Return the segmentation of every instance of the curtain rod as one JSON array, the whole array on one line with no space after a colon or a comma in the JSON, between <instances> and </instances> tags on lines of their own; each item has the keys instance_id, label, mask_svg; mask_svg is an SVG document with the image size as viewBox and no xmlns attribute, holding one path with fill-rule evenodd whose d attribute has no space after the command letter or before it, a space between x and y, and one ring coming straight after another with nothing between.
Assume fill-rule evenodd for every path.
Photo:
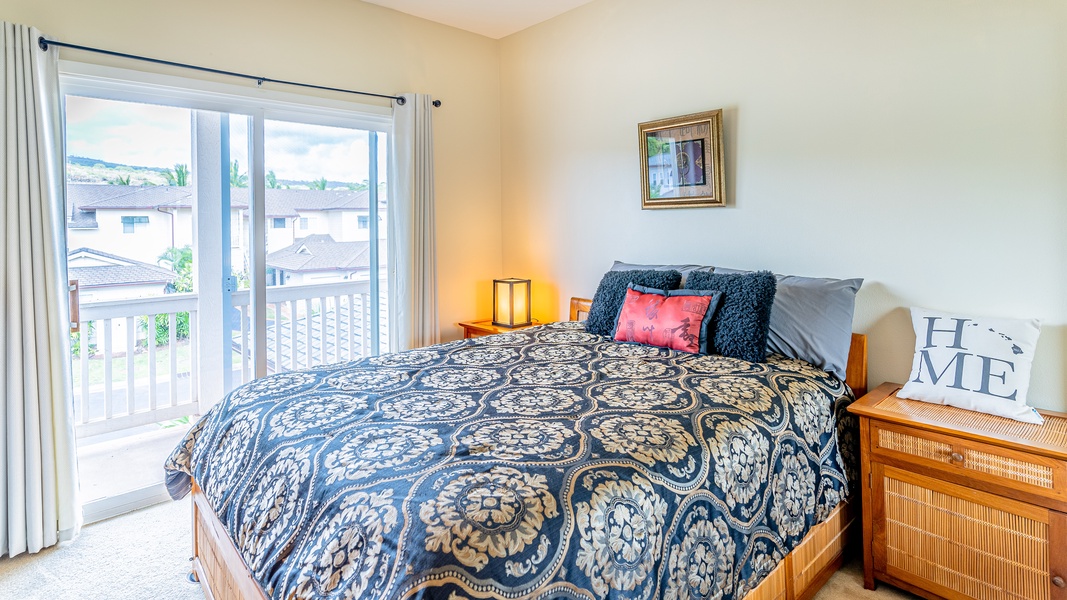
<instances>
[{"instance_id":1,"label":"curtain rod","mask_svg":"<svg viewBox=\"0 0 1067 600\"><path fill-rule=\"evenodd\" d=\"M257 85L261 85L266 82L329 91L391 99L401 106L406 103L406 98L399 96L381 94L282 80L211 68L148 57L52 40L48 40L41 36L38 40L39 47L45 52L51 46L68 48L157 64L240 78L256 81ZM432 104L436 107L441 107L441 100L434 100Z\"/></svg>"}]
</instances>

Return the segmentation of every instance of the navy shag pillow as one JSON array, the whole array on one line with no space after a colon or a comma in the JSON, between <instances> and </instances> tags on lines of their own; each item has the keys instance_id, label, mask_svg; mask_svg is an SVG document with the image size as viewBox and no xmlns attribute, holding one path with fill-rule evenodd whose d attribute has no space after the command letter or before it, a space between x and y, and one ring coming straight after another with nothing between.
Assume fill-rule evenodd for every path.
<instances>
[{"instance_id":1,"label":"navy shag pillow","mask_svg":"<svg viewBox=\"0 0 1067 600\"><path fill-rule=\"evenodd\" d=\"M674 290L680 288L681 276L680 272L673 270L662 271L648 270L632 270L630 271L608 271L603 277L593 298L586 322L586 331L600 335L613 336L616 328L616 323L630 283L663 290Z\"/></svg>"},{"instance_id":2,"label":"navy shag pillow","mask_svg":"<svg viewBox=\"0 0 1067 600\"><path fill-rule=\"evenodd\" d=\"M723 293L722 301L708 328L709 353L755 362L765 362L771 310L776 289L776 276L768 270L748 273L724 274L700 272L691 273L686 282L686 289L703 290L716 290Z\"/></svg>"}]
</instances>

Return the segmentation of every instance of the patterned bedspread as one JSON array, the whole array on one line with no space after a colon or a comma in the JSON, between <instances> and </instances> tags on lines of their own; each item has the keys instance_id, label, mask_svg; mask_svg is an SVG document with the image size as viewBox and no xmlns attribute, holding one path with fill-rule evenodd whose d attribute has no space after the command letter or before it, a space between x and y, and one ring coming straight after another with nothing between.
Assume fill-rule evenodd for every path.
<instances>
[{"instance_id":1,"label":"patterned bedspread","mask_svg":"<svg viewBox=\"0 0 1067 600\"><path fill-rule=\"evenodd\" d=\"M166 463L168 486L175 499L187 494L194 476L262 588L273 598L664 598L743 598L847 493L846 465L838 445L850 450L856 434L838 430L852 394L840 381L802 362L771 355L766 365L623 343L585 332L580 323L559 323L265 378L238 388L196 424Z\"/></svg>"}]
</instances>

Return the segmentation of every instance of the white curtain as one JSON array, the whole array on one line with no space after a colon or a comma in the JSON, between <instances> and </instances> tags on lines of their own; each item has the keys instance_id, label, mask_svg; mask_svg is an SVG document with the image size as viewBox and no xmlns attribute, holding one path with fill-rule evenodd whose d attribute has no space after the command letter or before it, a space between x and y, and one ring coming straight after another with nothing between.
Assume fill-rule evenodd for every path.
<instances>
[{"instance_id":1,"label":"white curtain","mask_svg":"<svg viewBox=\"0 0 1067 600\"><path fill-rule=\"evenodd\" d=\"M432 115L433 108L431 97L421 94L406 94L404 105L394 104L394 127L392 148L393 196L388 206L388 239L390 330L390 348L395 351L425 346L439 342L437 287Z\"/></svg>"},{"instance_id":2,"label":"white curtain","mask_svg":"<svg viewBox=\"0 0 1067 600\"><path fill-rule=\"evenodd\" d=\"M39 30L4 22L3 27L3 77L0 81L0 135L3 139L0 160L0 378L0 554L12 556L41 549L75 537L81 525L74 440L65 242L62 110L59 90L57 50L42 51L38 46Z\"/></svg>"}]
</instances>

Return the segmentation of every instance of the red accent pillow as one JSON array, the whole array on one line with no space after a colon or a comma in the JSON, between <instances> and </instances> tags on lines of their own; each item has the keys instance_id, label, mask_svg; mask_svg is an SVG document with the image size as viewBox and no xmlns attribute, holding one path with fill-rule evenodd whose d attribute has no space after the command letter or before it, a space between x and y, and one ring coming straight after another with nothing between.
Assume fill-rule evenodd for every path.
<instances>
[{"instance_id":1,"label":"red accent pillow","mask_svg":"<svg viewBox=\"0 0 1067 600\"><path fill-rule=\"evenodd\" d=\"M693 353L706 352L706 326L721 298L721 293L690 290L676 290L668 291L645 289L636 289L632 286L627 291L616 325L615 341L633 342Z\"/></svg>"}]
</instances>

